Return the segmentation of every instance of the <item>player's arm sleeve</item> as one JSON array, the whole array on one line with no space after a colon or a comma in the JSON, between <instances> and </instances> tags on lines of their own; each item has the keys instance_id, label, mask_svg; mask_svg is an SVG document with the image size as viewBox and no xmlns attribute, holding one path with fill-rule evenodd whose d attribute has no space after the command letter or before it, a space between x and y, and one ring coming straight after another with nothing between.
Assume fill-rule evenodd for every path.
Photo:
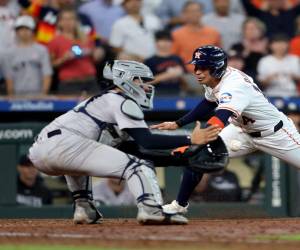
<instances>
[{"instance_id":1,"label":"player's arm sleeve","mask_svg":"<svg viewBox=\"0 0 300 250\"><path fill-rule=\"evenodd\" d=\"M220 128L224 128L228 123L228 119L235 114L231 111L226 109L218 109L213 117L210 118L207 122L207 126L212 125L216 125L220 127Z\"/></svg>"},{"instance_id":2,"label":"player's arm sleeve","mask_svg":"<svg viewBox=\"0 0 300 250\"><path fill-rule=\"evenodd\" d=\"M199 120L203 119L207 114L211 112L217 107L217 103L213 102L210 101L204 98L196 107L187 114L181 118L176 121L177 125L180 127L193 122Z\"/></svg>"},{"instance_id":3,"label":"player's arm sleeve","mask_svg":"<svg viewBox=\"0 0 300 250\"><path fill-rule=\"evenodd\" d=\"M191 145L191 141L189 136L181 135L169 135L155 134L151 133L149 129L147 128L126 128L128 129L124 129L135 141L136 143L146 149L170 149L187 145Z\"/></svg>"}]
</instances>

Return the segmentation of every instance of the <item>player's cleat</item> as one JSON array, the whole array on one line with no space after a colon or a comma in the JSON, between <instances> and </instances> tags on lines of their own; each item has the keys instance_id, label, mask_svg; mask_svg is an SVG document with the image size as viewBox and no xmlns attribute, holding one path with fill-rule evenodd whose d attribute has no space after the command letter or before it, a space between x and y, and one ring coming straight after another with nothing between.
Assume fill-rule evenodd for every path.
<instances>
[{"instance_id":1,"label":"player's cleat","mask_svg":"<svg viewBox=\"0 0 300 250\"><path fill-rule=\"evenodd\" d=\"M184 225L188 224L188 220L187 218L180 214L168 214L164 213L165 215L165 220L163 224L170 225Z\"/></svg>"},{"instance_id":2,"label":"player's cleat","mask_svg":"<svg viewBox=\"0 0 300 250\"><path fill-rule=\"evenodd\" d=\"M188 223L188 219L183 216L179 214L167 214L163 212L162 208L158 206L156 207L149 206L142 204L138 204L138 212L137 219L140 224L145 225L184 225Z\"/></svg>"},{"instance_id":3,"label":"player's cleat","mask_svg":"<svg viewBox=\"0 0 300 250\"><path fill-rule=\"evenodd\" d=\"M186 206L185 207L178 204L179 203L175 200L173 200L172 203L164 205L163 207L162 205L164 213L169 214L183 214L187 213L189 204Z\"/></svg>"},{"instance_id":4,"label":"player's cleat","mask_svg":"<svg viewBox=\"0 0 300 250\"><path fill-rule=\"evenodd\" d=\"M92 201L82 200L78 199L75 203L75 208L73 220L75 224L96 224L101 222L103 218L102 214L99 212L95 206Z\"/></svg>"},{"instance_id":5,"label":"player's cleat","mask_svg":"<svg viewBox=\"0 0 300 250\"><path fill-rule=\"evenodd\" d=\"M149 206L142 203L138 203L138 208L137 221L141 224L145 225L156 224L162 224L162 223L165 219L165 217L161 208L162 207L156 206Z\"/></svg>"}]
</instances>

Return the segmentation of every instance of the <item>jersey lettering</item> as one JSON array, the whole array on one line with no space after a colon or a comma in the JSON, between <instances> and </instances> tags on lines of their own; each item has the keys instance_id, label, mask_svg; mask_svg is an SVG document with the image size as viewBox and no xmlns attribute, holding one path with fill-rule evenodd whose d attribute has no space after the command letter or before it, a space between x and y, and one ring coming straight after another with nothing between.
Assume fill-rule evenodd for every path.
<instances>
[{"instance_id":1,"label":"jersey lettering","mask_svg":"<svg viewBox=\"0 0 300 250\"><path fill-rule=\"evenodd\" d=\"M244 126L245 125L247 125L250 121L252 124L256 121L254 120L253 119L246 116L242 116Z\"/></svg>"},{"instance_id":2,"label":"jersey lettering","mask_svg":"<svg viewBox=\"0 0 300 250\"><path fill-rule=\"evenodd\" d=\"M264 95L263 93L255 83L251 81L249 77L244 72L237 70L243 77L244 81L250 84L251 84L251 85L254 89L255 90L260 93Z\"/></svg>"}]
</instances>

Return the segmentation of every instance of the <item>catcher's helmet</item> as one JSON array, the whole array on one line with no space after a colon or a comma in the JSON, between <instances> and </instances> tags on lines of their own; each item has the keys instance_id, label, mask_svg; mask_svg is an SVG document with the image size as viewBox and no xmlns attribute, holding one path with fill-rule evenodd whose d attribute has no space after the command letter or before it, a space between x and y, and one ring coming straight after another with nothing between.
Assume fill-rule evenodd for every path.
<instances>
[{"instance_id":1,"label":"catcher's helmet","mask_svg":"<svg viewBox=\"0 0 300 250\"><path fill-rule=\"evenodd\" d=\"M107 62L103 70L103 75L105 79L112 80L114 85L121 89L126 96L132 99L139 105L144 109L152 109L153 107L154 87L146 82L154 79L153 74L149 67L142 63L134 61L122 60L115 60L113 61Z\"/></svg>"},{"instance_id":2,"label":"catcher's helmet","mask_svg":"<svg viewBox=\"0 0 300 250\"><path fill-rule=\"evenodd\" d=\"M216 78L221 78L224 74L226 70L227 64L227 56L223 49L220 48L215 46L207 45L209 46L203 46L198 48L194 51L192 60L188 64L193 64L200 67L204 67L209 69L212 76Z\"/></svg>"}]
</instances>

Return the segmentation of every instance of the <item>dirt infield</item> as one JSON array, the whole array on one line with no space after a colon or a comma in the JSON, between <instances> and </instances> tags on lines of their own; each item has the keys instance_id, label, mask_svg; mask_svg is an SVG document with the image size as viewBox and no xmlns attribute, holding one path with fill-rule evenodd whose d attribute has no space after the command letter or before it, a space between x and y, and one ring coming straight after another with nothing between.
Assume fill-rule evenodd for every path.
<instances>
[{"instance_id":1,"label":"dirt infield","mask_svg":"<svg viewBox=\"0 0 300 250\"><path fill-rule=\"evenodd\" d=\"M183 226L142 226L137 224L135 220L128 220L124 219L114 220L104 220L103 224L93 225L73 225L72 220L40 220L16 219L14 220L0 220L0 249L2 244L21 244L25 243L42 244L61 244L81 246L123 247L129 249L137 249L141 248L146 249L183 249L187 250L194 249L214 250L218 249L237 249L241 250L259 248L259 250L274 250L281 249L288 250L292 249L295 250L300 249L300 219L274 219L210 220L191 220L189 225Z\"/></svg>"}]
</instances>

